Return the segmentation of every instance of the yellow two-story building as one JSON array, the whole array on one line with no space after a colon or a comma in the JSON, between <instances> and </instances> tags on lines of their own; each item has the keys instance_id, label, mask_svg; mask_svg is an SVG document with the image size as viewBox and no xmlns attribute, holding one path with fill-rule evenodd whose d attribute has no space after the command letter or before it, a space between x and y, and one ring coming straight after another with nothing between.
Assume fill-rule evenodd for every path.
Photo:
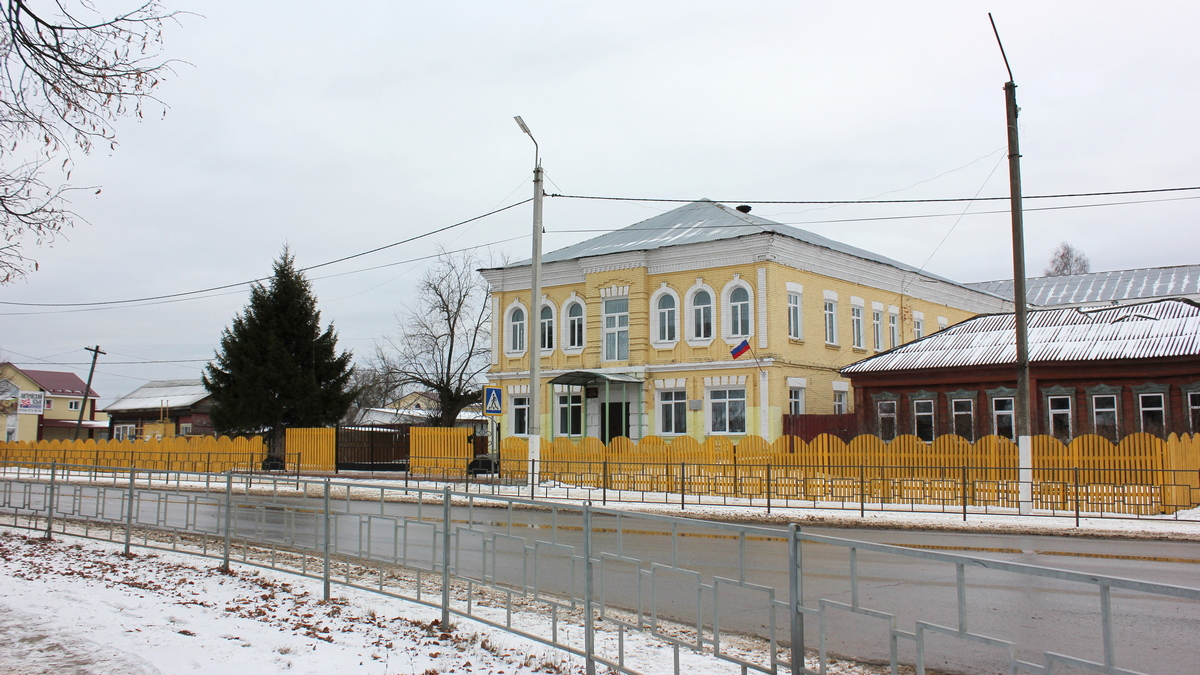
<instances>
[{"instance_id":1,"label":"yellow two-story building","mask_svg":"<svg viewBox=\"0 0 1200 675\"><path fill-rule=\"evenodd\" d=\"M108 415L96 409L98 394L74 373L18 368L10 363L0 363L0 418L5 422L4 441L26 441L84 439L107 437Z\"/></svg>"},{"instance_id":2,"label":"yellow two-story building","mask_svg":"<svg viewBox=\"0 0 1200 675\"><path fill-rule=\"evenodd\" d=\"M731 208L705 199L543 256L541 299L531 303L531 263L480 270L492 290L492 361L488 380L508 392L501 423L502 435L528 435L530 350L536 348L541 360L540 417L542 436L600 437L689 436L758 434L772 441L781 434L783 413L851 413L850 381L839 376L839 368L981 313L1011 311L1011 302L873 253L750 214L748 207Z\"/></svg>"}]
</instances>

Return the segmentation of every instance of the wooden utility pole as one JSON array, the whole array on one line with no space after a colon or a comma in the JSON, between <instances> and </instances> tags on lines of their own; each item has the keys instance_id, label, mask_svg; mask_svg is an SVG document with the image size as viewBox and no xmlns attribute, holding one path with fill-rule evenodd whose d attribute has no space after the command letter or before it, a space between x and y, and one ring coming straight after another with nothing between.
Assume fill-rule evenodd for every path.
<instances>
[{"instance_id":1,"label":"wooden utility pole","mask_svg":"<svg viewBox=\"0 0 1200 675\"><path fill-rule=\"evenodd\" d=\"M1023 215L1018 127L1018 107L1015 95L1016 85L994 21L989 12L989 17L1009 75L1009 81L1005 83L1006 114L1010 187L1010 204L1012 227L1013 267L1014 280L1013 291L1017 376L1017 391L1015 399L1015 429L1018 446L1019 511L1024 515L1032 510L1032 440L1030 375L1028 347L1027 298L1023 229Z\"/></svg>"},{"instance_id":2,"label":"wooden utility pole","mask_svg":"<svg viewBox=\"0 0 1200 675\"><path fill-rule=\"evenodd\" d=\"M91 385L97 360L100 354L105 354L98 345L95 347L87 347L85 350L93 353L92 360L86 384L83 392L79 415L73 436L73 440L78 440L80 430L87 406L88 395L91 390Z\"/></svg>"}]
</instances>

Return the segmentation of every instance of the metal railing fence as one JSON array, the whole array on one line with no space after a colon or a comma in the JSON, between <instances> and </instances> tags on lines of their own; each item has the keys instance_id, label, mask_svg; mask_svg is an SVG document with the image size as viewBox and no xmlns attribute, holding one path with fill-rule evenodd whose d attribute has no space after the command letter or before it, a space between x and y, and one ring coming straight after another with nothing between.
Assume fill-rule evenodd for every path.
<instances>
[{"instance_id":1,"label":"metal railing fence","mask_svg":"<svg viewBox=\"0 0 1200 675\"><path fill-rule=\"evenodd\" d=\"M392 487L294 477L201 474L38 464L0 472L0 524L57 534L90 537L135 546L191 553L222 561L269 568L321 580L327 598L336 583L441 609L443 626L454 616L466 617L581 657L588 672L659 673L629 641L635 633L673 651L676 674L682 652L699 651L741 673L826 673L839 657L884 663L896 674L901 665L971 673L1184 672L1200 658L1193 627L1200 618L1200 589L1029 565L999 556L992 559L852 540L789 529L747 526L472 493Z\"/></svg>"},{"instance_id":2,"label":"metal railing fence","mask_svg":"<svg viewBox=\"0 0 1200 675\"><path fill-rule=\"evenodd\" d=\"M911 511L949 513L1017 515L1022 494L1018 468L961 466L861 465L781 466L751 462L712 464L597 461L593 462L541 460L520 461L498 460L495 473L472 476L464 463L404 474L403 478L453 482L463 490L526 496L532 498L670 504L686 509L690 505L758 506L770 510L776 507L815 507L860 511ZM1037 516L1142 518L1169 516L1177 520L1198 519L1200 515L1181 513L1200 504L1200 471L1122 468L1106 469L1062 466L1035 468L1028 492Z\"/></svg>"}]
</instances>

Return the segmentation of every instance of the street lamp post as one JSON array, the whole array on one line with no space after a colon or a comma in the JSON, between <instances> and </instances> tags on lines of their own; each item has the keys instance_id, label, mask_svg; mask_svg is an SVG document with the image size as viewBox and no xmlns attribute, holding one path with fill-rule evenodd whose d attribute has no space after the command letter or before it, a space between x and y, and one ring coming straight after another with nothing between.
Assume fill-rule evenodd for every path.
<instances>
[{"instance_id":1,"label":"street lamp post","mask_svg":"<svg viewBox=\"0 0 1200 675\"><path fill-rule=\"evenodd\" d=\"M540 161L540 149L535 138L520 116L514 116L515 120L522 131L530 137L535 146L531 287L531 300L528 319L527 344L529 359L529 406L527 430L530 477L531 485L539 483L541 430L540 401L541 376L540 372L541 346L540 314L541 304L541 256L542 240L543 176Z\"/></svg>"}]
</instances>

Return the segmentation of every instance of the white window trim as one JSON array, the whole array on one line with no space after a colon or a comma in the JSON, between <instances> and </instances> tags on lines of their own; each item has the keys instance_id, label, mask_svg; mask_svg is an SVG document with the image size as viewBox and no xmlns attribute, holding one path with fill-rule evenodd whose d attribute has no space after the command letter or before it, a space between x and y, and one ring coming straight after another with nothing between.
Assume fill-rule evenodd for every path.
<instances>
[{"instance_id":1,"label":"white window trim","mask_svg":"<svg viewBox=\"0 0 1200 675\"><path fill-rule=\"evenodd\" d=\"M925 321L924 313L920 311L912 311L914 340L925 337L924 325Z\"/></svg>"},{"instance_id":2,"label":"white window trim","mask_svg":"<svg viewBox=\"0 0 1200 675\"><path fill-rule=\"evenodd\" d=\"M560 339L561 350L564 354L571 355L577 355L582 353L587 344L587 304L582 298L573 292L563 303L560 309L560 316L564 318L561 323L566 332L566 339ZM572 304L579 304L582 311L582 344L578 347L569 347L570 321L569 310Z\"/></svg>"},{"instance_id":3,"label":"white window trim","mask_svg":"<svg viewBox=\"0 0 1200 675\"><path fill-rule=\"evenodd\" d=\"M505 355L511 358L523 356L527 353L530 338L529 331L529 312L527 308L520 299L516 299L505 309L503 322L504 330L503 338L504 350ZM514 348L512 342L512 325L513 327L512 314L517 309L522 310L526 318L525 322L524 341L524 348L518 349Z\"/></svg>"},{"instance_id":4,"label":"white window trim","mask_svg":"<svg viewBox=\"0 0 1200 675\"><path fill-rule=\"evenodd\" d=\"M795 282L786 282L786 289L788 297L787 314L787 321L788 335L789 339L800 340L804 339L803 287L803 285ZM791 331L791 323L790 319L791 311L790 296L797 296L797 318L796 333L793 335Z\"/></svg>"},{"instance_id":5,"label":"white window trim","mask_svg":"<svg viewBox=\"0 0 1200 675\"><path fill-rule=\"evenodd\" d=\"M788 397L788 404L787 409L789 414L805 414L806 400L807 378L791 377L787 377L786 382ZM799 391L800 395L799 399L800 405L800 409L799 413L793 413L791 409L791 404L792 400L791 395L792 391Z\"/></svg>"},{"instance_id":6,"label":"white window trim","mask_svg":"<svg viewBox=\"0 0 1200 675\"><path fill-rule=\"evenodd\" d=\"M661 389L656 390L656 426L658 434L667 437L677 437L687 435L688 417L688 401L685 387L680 386ZM662 414L663 406L663 400L662 395L666 393L674 394L682 391L684 395L683 403L685 432L668 432L663 429L663 425L664 419ZM680 402L672 401L672 405Z\"/></svg>"},{"instance_id":7,"label":"white window trim","mask_svg":"<svg viewBox=\"0 0 1200 675\"><path fill-rule=\"evenodd\" d=\"M718 294L700 279L695 283L686 293L684 305L686 313L684 323L685 331L684 340L689 346L698 347L710 345L717 334L717 329L714 325L713 337L707 338L694 338L695 332L694 308L692 302L695 295L702 290L708 292L713 303L712 312L713 322L717 323L719 319Z\"/></svg>"},{"instance_id":8,"label":"white window trim","mask_svg":"<svg viewBox=\"0 0 1200 675\"><path fill-rule=\"evenodd\" d=\"M888 306L887 313L888 317L887 332L889 343L887 349L895 348L901 345L903 341L902 328L899 318L899 308L896 306Z\"/></svg>"},{"instance_id":9,"label":"white window trim","mask_svg":"<svg viewBox=\"0 0 1200 675\"><path fill-rule=\"evenodd\" d=\"M857 349L865 349L866 345L865 316L865 312L864 307L861 303L855 304L852 297L851 312L851 330L852 346Z\"/></svg>"},{"instance_id":10,"label":"white window trim","mask_svg":"<svg viewBox=\"0 0 1200 675\"><path fill-rule=\"evenodd\" d=\"M607 295L601 300L600 311L600 339L601 361L607 363L615 363L626 362L633 347L632 334L632 308L629 303L629 295ZM626 348L627 354L625 359L615 358L607 358L607 336L611 333L619 334L621 331L619 326L610 330L607 326L606 319L608 315L605 310L605 302L625 300L627 304L625 314L628 320L627 325L623 328L626 335Z\"/></svg>"},{"instance_id":11,"label":"white window trim","mask_svg":"<svg viewBox=\"0 0 1200 675\"><path fill-rule=\"evenodd\" d=\"M824 301L822 307L822 318L823 336L827 345L835 346L839 345L838 314L838 296L836 292L825 290L823 294ZM827 311L827 307L832 304L832 311ZM829 321L831 315L832 322Z\"/></svg>"},{"instance_id":12,"label":"white window trim","mask_svg":"<svg viewBox=\"0 0 1200 675\"><path fill-rule=\"evenodd\" d=\"M680 320L681 315L685 310L685 306L678 293L664 282L660 286L651 296L649 302L649 314L651 318L650 335L650 344L656 349L672 349L678 344L683 324ZM659 313L658 302L664 296L671 296L675 302L675 340L659 340Z\"/></svg>"},{"instance_id":13,"label":"white window trim","mask_svg":"<svg viewBox=\"0 0 1200 675\"><path fill-rule=\"evenodd\" d=\"M542 356L552 355L560 339L557 307L543 295L542 309L549 309L551 314L550 320L551 324L551 335L550 346L547 348L541 348L540 352ZM537 339L541 345L541 310L539 310Z\"/></svg>"},{"instance_id":14,"label":"white window trim","mask_svg":"<svg viewBox=\"0 0 1200 675\"><path fill-rule=\"evenodd\" d=\"M723 287L721 295L721 336L730 346L755 336L755 295L754 288L747 282L740 278L740 274L735 274L733 279ZM736 288L742 288L746 290L748 307L747 318L748 333L744 334L734 335L732 331L733 324L731 295Z\"/></svg>"},{"instance_id":15,"label":"white window trim","mask_svg":"<svg viewBox=\"0 0 1200 675\"><path fill-rule=\"evenodd\" d=\"M736 380L740 379L740 383L735 382L708 386L705 389L705 426L708 433L714 435L735 436L746 435L749 431L749 393L745 383L745 379L742 375L740 378L718 378ZM712 429L713 422L712 407L712 392L733 390L738 389L743 390L743 408L743 423L746 428L742 431L716 431Z\"/></svg>"}]
</instances>

